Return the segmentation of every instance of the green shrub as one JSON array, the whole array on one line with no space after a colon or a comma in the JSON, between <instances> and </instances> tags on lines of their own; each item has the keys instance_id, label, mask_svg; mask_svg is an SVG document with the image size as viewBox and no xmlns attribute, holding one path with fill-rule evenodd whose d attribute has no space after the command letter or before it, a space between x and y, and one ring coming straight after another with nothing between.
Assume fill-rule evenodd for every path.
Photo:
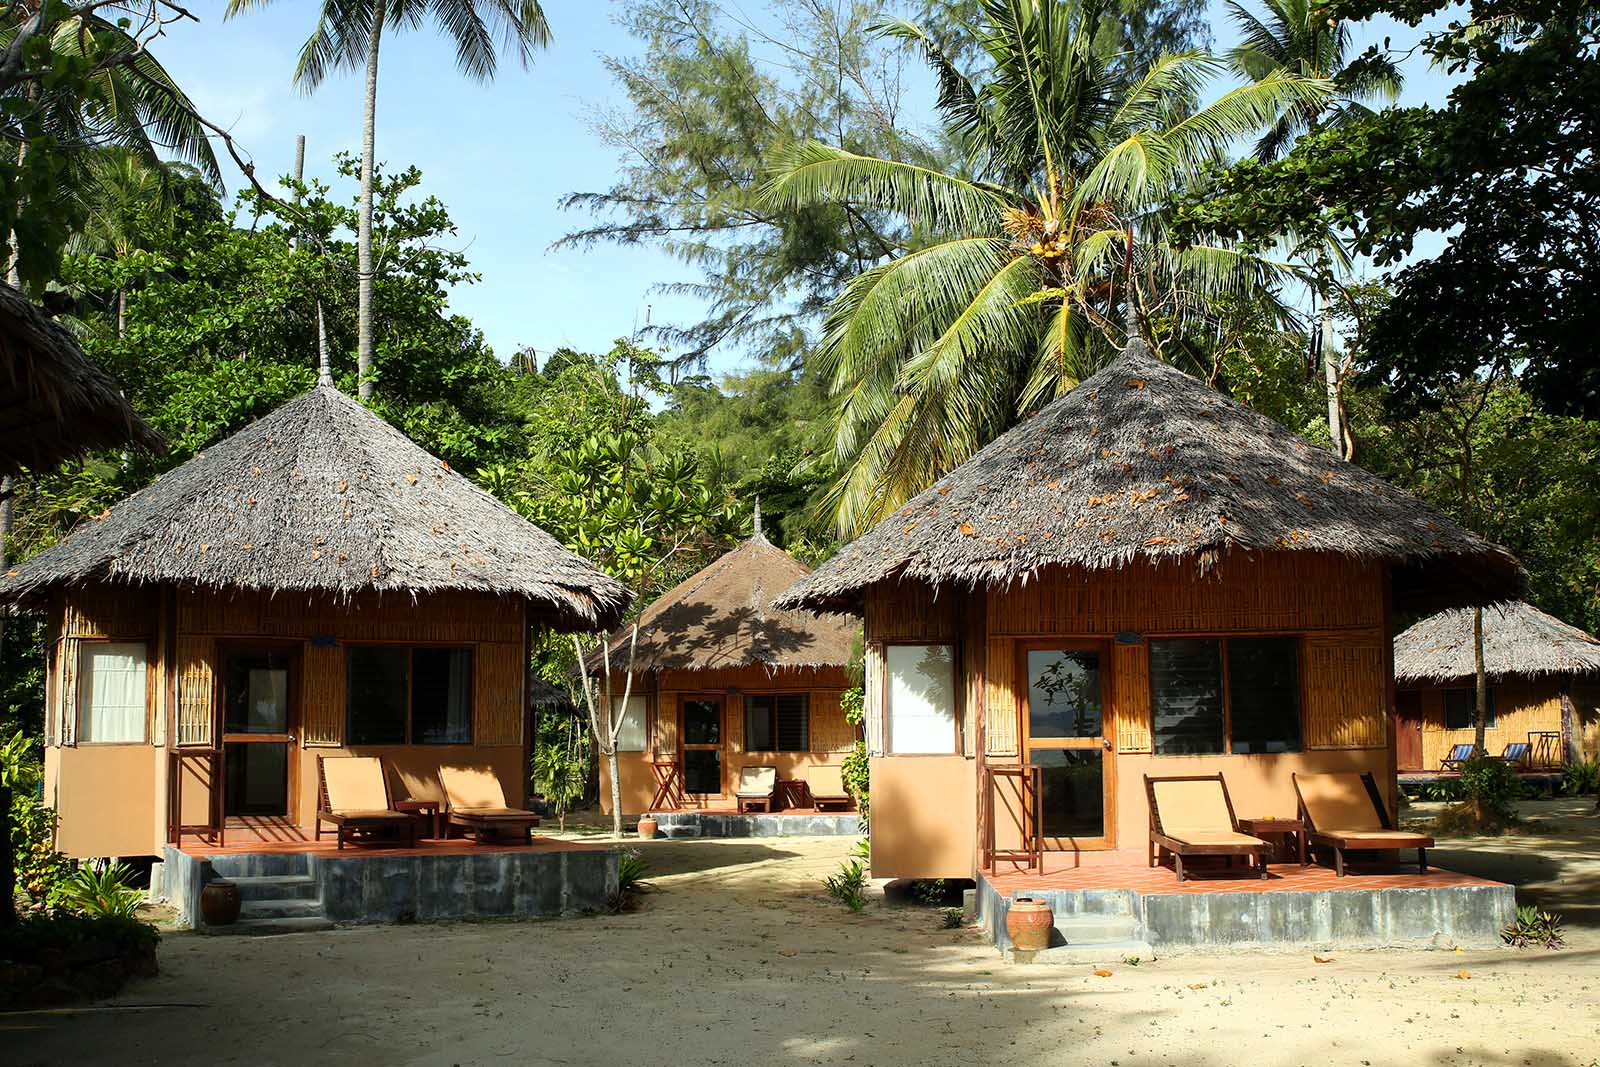
<instances>
[{"instance_id":1,"label":"green shrub","mask_svg":"<svg viewBox=\"0 0 1600 1067\"><path fill-rule=\"evenodd\" d=\"M1541 945L1549 949L1555 949L1564 945L1561 915L1543 911L1533 906L1519 906L1516 912L1516 918L1501 931L1502 939L1509 945L1520 948L1535 945Z\"/></svg>"},{"instance_id":2,"label":"green shrub","mask_svg":"<svg viewBox=\"0 0 1600 1067\"><path fill-rule=\"evenodd\" d=\"M847 906L853 912L861 912L866 904L864 895L866 879L865 868L859 860L852 859L845 862L837 873L824 879L824 887L829 895Z\"/></svg>"},{"instance_id":3,"label":"green shrub","mask_svg":"<svg viewBox=\"0 0 1600 1067\"><path fill-rule=\"evenodd\" d=\"M98 869L93 865L84 865L64 880L59 893L61 906L89 918L120 917L133 917L144 898L143 892L129 884L133 873L126 865L121 863Z\"/></svg>"},{"instance_id":4,"label":"green shrub","mask_svg":"<svg viewBox=\"0 0 1600 1067\"><path fill-rule=\"evenodd\" d=\"M653 890L654 886L645 879L649 866L648 862L639 852L628 850L620 854L618 864L618 889L611 899L612 911L625 911L637 905L639 896Z\"/></svg>"},{"instance_id":5,"label":"green shrub","mask_svg":"<svg viewBox=\"0 0 1600 1067\"><path fill-rule=\"evenodd\" d=\"M861 825L864 830L870 826L870 765L865 743L858 740L842 761L841 766L842 778L847 789L855 799Z\"/></svg>"},{"instance_id":6,"label":"green shrub","mask_svg":"<svg viewBox=\"0 0 1600 1067\"><path fill-rule=\"evenodd\" d=\"M152 951L161 938L154 926L127 916L88 916L57 913L50 915L33 915L22 917L14 926L0 929L0 958L17 962L35 960L48 951L69 949L90 942L107 943L128 954Z\"/></svg>"},{"instance_id":7,"label":"green shrub","mask_svg":"<svg viewBox=\"0 0 1600 1067\"><path fill-rule=\"evenodd\" d=\"M1563 769L1562 792L1570 796L1580 796L1600 792L1600 760L1591 759L1568 762Z\"/></svg>"},{"instance_id":8,"label":"green shrub","mask_svg":"<svg viewBox=\"0 0 1600 1067\"><path fill-rule=\"evenodd\" d=\"M910 895L916 903L925 906L935 906L942 903L949 889L947 880L943 878L914 879L910 887Z\"/></svg>"},{"instance_id":9,"label":"green shrub","mask_svg":"<svg viewBox=\"0 0 1600 1067\"><path fill-rule=\"evenodd\" d=\"M54 848L56 812L32 796L13 793L10 815L10 830L16 874L16 884L32 901L52 906L59 905L62 888L72 872L70 862Z\"/></svg>"},{"instance_id":10,"label":"green shrub","mask_svg":"<svg viewBox=\"0 0 1600 1067\"><path fill-rule=\"evenodd\" d=\"M1515 821L1514 801L1521 795L1521 784L1515 772L1507 762L1479 753L1464 763L1461 768L1460 779L1465 801L1475 806L1482 818L1503 824Z\"/></svg>"}]
</instances>

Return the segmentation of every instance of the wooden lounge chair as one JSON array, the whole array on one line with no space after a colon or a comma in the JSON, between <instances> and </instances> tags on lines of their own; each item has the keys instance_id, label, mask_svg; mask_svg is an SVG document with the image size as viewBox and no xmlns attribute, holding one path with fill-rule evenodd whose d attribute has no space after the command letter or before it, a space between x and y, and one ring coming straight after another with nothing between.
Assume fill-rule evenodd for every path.
<instances>
[{"instance_id":1,"label":"wooden lounge chair","mask_svg":"<svg viewBox=\"0 0 1600 1067\"><path fill-rule=\"evenodd\" d=\"M813 805L819 811L834 807L845 811L851 806L853 798L844 784L842 768L838 766L813 766L806 771L807 788Z\"/></svg>"},{"instance_id":2,"label":"wooden lounge chair","mask_svg":"<svg viewBox=\"0 0 1600 1067\"><path fill-rule=\"evenodd\" d=\"M1453 746L1449 755L1441 760L1440 766L1442 771L1459 771L1461 765L1471 759L1475 748L1473 743L1464 743Z\"/></svg>"},{"instance_id":3,"label":"wooden lounge chair","mask_svg":"<svg viewBox=\"0 0 1600 1067\"><path fill-rule=\"evenodd\" d=\"M447 825L470 831L477 842L482 843L486 837L505 831L520 833L524 840L531 843L533 828L540 825L541 817L527 810L508 807L499 779L489 767L480 766L442 765L438 772L445 796Z\"/></svg>"},{"instance_id":4,"label":"wooden lounge chair","mask_svg":"<svg viewBox=\"0 0 1600 1067\"><path fill-rule=\"evenodd\" d=\"M740 814L757 810L773 812L776 789L776 767L745 766L741 769L739 782L735 792L737 810Z\"/></svg>"},{"instance_id":5,"label":"wooden lounge chair","mask_svg":"<svg viewBox=\"0 0 1600 1067\"><path fill-rule=\"evenodd\" d=\"M318 757L319 803L314 838L321 840L324 821L336 827L337 847L342 850L347 840L376 831L394 831L414 848L417 839L418 819L413 815L395 810L381 760L377 757Z\"/></svg>"},{"instance_id":6,"label":"wooden lounge chair","mask_svg":"<svg viewBox=\"0 0 1600 1067\"><path fill-rule=\"evenodd\" d=\"M1224 856L1230 867L1235 856L1253 857L1260 878L1267 878L1266 856L1271 846L1260 838L1241 833L1223 777L1219 774L1203 776L1144 777L1150 818L1149 866L1154 868L1170 853L1179 882L1186 880L1184 858L1197 856Z\"/></svg>"},{"instance_id":7,"label":"wooden lounge chair","mask_svg":"<svg viewBox=\"0 0 1600 1067\"><path fill-rule=\"evenodd\" d=\"M1525 768L1529 760L1530 743L1525 741L1507 744L1499 759L1504 762L1520 769Z\"/></svg>"},{"instance_id":8,"label":"wooden lounge chair","mask_svg":"<svg viewBox=\"0 0 1600 1067\"><path fill-rule=\"evenodd\" d=\"M1319 846L1333 850L1336 875L1345 875L1345 852L1350 851L1395 852L1410 848L1417 848L1419 873L1427 872L1426 849L1435 845L1432 837L1395 829L1372 773L1345 772L1322 774L1293 774L1292 779L1299 802L1299 809L1313 849Z\"/></svg>"}]
</instances>

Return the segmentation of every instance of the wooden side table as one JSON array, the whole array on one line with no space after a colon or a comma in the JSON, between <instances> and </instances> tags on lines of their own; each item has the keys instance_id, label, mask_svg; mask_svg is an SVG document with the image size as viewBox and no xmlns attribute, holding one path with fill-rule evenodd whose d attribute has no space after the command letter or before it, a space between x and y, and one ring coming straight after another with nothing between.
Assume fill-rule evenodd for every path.
<instances>
[{"instance_id":1,"label":"wooden side table","mask_svg":"<svg viewBox=\"0 0 1600 1067\"><path fill-rule=\"evenodd\" d=\"M415 815L424 820L431 818L432 830L432 837L437 840L443 837L441 832L442 806L440 800L428 799L397 800L394 807L398 811Z\"/></svg>"},{"instance_id":2,"label":"wooden side table","mask_svg":"<svg viewBox=\"0 0 1600 1067\"><path fill-rule=\"evenodd\" d=\"M1307 851L1308 838L1304 822L1297 818L1277 817L1238 818L1241 833L1264 838L1268 835L1282 835L1293 838L1297 841L1299 865L1303 867L1308 864ZM1287 847L1280 847L1279 851L1286 861L1292 857Z\"/></svg>"}]
</instances>

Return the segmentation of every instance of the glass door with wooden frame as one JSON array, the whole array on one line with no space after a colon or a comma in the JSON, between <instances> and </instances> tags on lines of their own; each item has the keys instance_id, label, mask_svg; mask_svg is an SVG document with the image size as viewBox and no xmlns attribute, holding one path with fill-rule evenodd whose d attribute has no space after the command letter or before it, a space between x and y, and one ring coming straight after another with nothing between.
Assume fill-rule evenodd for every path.
<instances>
[{"instance_id":1,"label":"glass door with wooden frame","mask_svg":"<svg viewBox=\"0 0 1600 1067\"><path fill-rule=\"evenodd\" d=\"M682 698L680 705L680 739L683 779L683 791L686 795L699 797L720 796L722 792L722 758L723 702L719 697L694 696Z\"/></svg>"},{"instance_id":2,"label":"glass door with wooden frame","mask_svg":"<svg viewBox=\"0 0 1600 1067\"><path fill-rule=\"evenodd\" d=\"M1108 650L1098 643L1051 642L1026 643L1019 647L1019 665L1024 682L1022 717L1026 761L1040 768L1040 831L1046 850L1094 850L1114 847L1113 760L1105 687Z\"/></svg>"},{"instance_id":3,"label":"glass door with wooden frame","mask_svg":"<svg viewBox=\"0 0 1600 1067\"><path fill-rule=\"evenodd\" d=\"M220 688L224 758L224 812L225 816L292 817L295 779L294 743L297 724L297 655L292 648L235 648L223 648Z\"/></svg>"}]
</instances>

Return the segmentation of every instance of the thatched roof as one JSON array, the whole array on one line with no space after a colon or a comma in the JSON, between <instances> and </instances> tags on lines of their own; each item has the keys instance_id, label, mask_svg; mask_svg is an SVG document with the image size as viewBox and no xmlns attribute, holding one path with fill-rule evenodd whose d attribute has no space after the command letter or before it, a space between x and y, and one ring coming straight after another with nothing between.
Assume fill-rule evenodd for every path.
<instances>
[{"instance_id":1,"label":"thatched roof","mask_svg":"<svg viewBox=\"0 0 1600 1067\"><path fill-rule=\"evenodd\" d=\"M1600 640L1522 601L1510 601L1485 607L1483 614L1483 648L1486 673L1492 677L1600 674ZM1474 637L1474 612L1470 607L1442 611L1415 624L1396 637L1394 649L1395 674L1398 684L1441 683L1470 678L1475 674Z\"/></svg>"},{"instance_id":2,"label":"thatched roof","mask_svg":"<svg viewBox=\"0 0 1600 1067\"><path fill-rule=\"evenodd\" d=\"M810 569L765 539L758 530L756 535L662 595L640 615L635 667L639 671L670 669L707 670L763 665L769 669L845 666L850 662L857 626L852 620L772 607L773 597L809 573ZM613 668L625 661L629 627L612 636Z\"/></svg>"},{"instance_id":3,"label":"thatched roof","mask_svg":"<svg viewBox=\"0 0 1600 1067\"><path fill-rule=\"evenodd\" d=\"M881 522L779 598L780 605L830 611L858 611L866 587L885 580L996 586L1030 579L1052 564L1100 569L1180 556L1212 563L1237 550L1335 553L1394 565L1396 601L1438 607L1503 599L1520 591L1524 575L1511 554L1464 531L1435 509L1151 356L1138 342L1113 363L1002 436Z\"/></svg>"},{"instance_id":4,"label":"thatched roof","mask_svg":"<svg viewBox=\"0 0 1600 1067\"><path fill-rule=\"evenodd\" d=\"M625 588L423 450L383 419L329 385L320 385L176 468L0 579L0 600L29 598L58 585L90 581L165 582L271 590L325 591L345 597L366 590L419 592L469 590L527 597L560 628L609 628L618 622L630 598Z\"/></svg>"},{"instance_id":5,"label":"thatched roof","mask_svg":"<svg viewBox=\"0 0 1600 1067\"><path fill-rule=\"evenodd\" d=\"M0 475L15 475L23 469L42 470L92 449L129 445L156 452L165 451L165 440L137 416L109 375L86 357L71 334L11 286L0 283Z\"/></svg>"}]
</instances>

